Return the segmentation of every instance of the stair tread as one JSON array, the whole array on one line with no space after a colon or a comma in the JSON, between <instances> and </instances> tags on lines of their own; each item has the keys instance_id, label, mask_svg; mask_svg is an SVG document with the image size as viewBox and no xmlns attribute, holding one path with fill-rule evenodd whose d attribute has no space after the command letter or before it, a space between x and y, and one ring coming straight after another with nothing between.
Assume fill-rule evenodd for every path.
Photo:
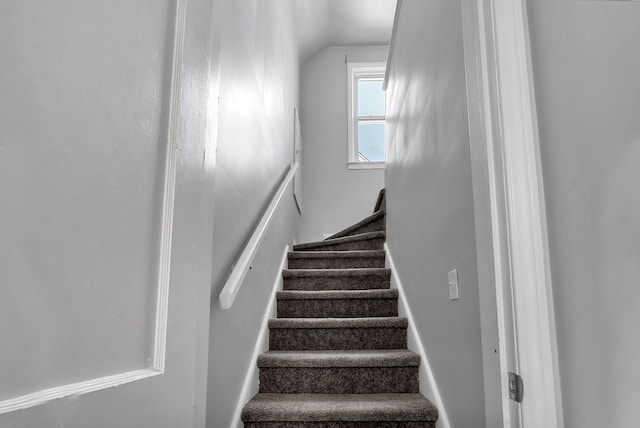
<instances>
[{"instance_id":1,"label":"stair tread","mask_svg":"<svg viewBox=\"0 0 640 428\"><path fill-rule=\"evenodd\" d=\"M325 427L434 427L439 411L419 391L419 376L420 356L407 349L407 318L397 316L398 289L390 289L391 270L386 268L384 252L386 204L385 189L378 196L374 213L324 240L295 245L288 255L290 269L284 269L282 273L284 290L276 292L277 314L285 317L268 320L270 350L258 356L260 391L244 406L241 417L246 426L277 428L307 426L316 428Z\"/></svg>"},{"instance_id":2,"label":"stair tread","mask_svg":"<svg viewBox=\"0 0 640 428\"><path fill-rule=\"evenodd\" d=\"M283 269L283 277L289 278L290 277L322 277L345 276L353 277L354 276L390 276L391 270L387 268L343 268L339 269Z\"/></svg>"},{"instance_id":3,"label":"stair tread","mask_svg":"<svg viewBox=\"0 0 640 428\"><path fill-rule=\"evenodd\" d=\"M246 422L269 421L399 421L436 421L438 416L438 411L422 394L416 393L358 394L292 394L258 393L245 406L242 413L242 420Z\"/></svg>"},{"instance_id":4,"label":"stair tread","mask_svg":"<svg viewBox=\"0 0 640 428\"><path fill-rule=\"evenodd\" d=\"M270 319L268 323L269 329L287 328L310 329L351 328L405 328L409 325L407 318L399 317L369 317L365 318L284 318Z\"/></svg>"},{"instance_id":5,"label":"stair tread","mask_svg":"<svg viewBox=\"0 0 640 428\"><path fill-rule=\"evenodd\" d=\"M371 289L367 290L339 290L317 291L302 291L298 290L284 291L280 291L276 293L277 300L327 300L350 299L397 299L399 294L397 289Z\"/></svg>"},{"instance_id":6,"label":"stair tread","mask_svg":"<svg viewBox=\"0 0 640 428\"><path fill-rule=\"evenodd\" d=\"M324 240L338 238L346 236L351 232L360 228L366 225L374 222L380 219L386 215L386 209L381 209L383 210L376 211L371 215L348 227L347 227L340 231L330 236Z\"/></svg>"},{"instance_id":7,"label":"stair tread","mask_svg":"<svg viewBox=\"0 0 640 428\"><path fill-rule=\"evenodd\" d=\"M258 367L311 367L315 368L324 367L405 367L410 366L415 367L420 365L420 356L414 352L404 349L396 350L332 350L310 351L269 351L262 354L258 357Z\"/></svg>"},{"instance_id":8,"label":"stair tread","mask_svg":"<svg viewBox=\"0 0 640 428\"><path fill-rule=\"evenodd\" d=\"M312 251L291 251L287 254L290 259L307 259L330 258L369 258L384 257L385 253L384 250L346 250L344 251L326 251L322 252Z\"/></svg>"},{"instance_id":9,"label":"stair tread","mask_svg":"<svg viewBox=\"0 0 640 428\"><path fill-rule=\"evenodd\" d=\"M313 248L334 245L344 243L368 240L379 239L385 237L385 231L377 231L375 232L368 232L360 234L337 238L320 241L313 242L294 245L294 251L307 249L308 248Z\"/></svg>"}]
</instances>

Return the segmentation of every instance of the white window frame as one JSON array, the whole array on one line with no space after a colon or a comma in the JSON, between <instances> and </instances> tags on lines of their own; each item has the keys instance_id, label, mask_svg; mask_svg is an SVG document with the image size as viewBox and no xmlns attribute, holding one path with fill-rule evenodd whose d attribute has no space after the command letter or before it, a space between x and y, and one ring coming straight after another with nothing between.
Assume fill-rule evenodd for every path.
<instances>
[{"instance_id":1,"label":"white window frame","mask_svg":"<svg viewBox=\"0 0 640 428\"><path fill-rule=\"evenodd\" d=\"M384 123L386 119L386 109L385 116L357 116L358 87L357 83L360 79L367 78L380 78L384 80L386 67L386 63L382 62L359 62L357 63L348 63L347 70L348 92L348 160L347 164L349 169L380 169L385 167L385 161L374 161L362 160L359 155L358 144L358 122L380 122Z\"/></svg>"}]
</instances>

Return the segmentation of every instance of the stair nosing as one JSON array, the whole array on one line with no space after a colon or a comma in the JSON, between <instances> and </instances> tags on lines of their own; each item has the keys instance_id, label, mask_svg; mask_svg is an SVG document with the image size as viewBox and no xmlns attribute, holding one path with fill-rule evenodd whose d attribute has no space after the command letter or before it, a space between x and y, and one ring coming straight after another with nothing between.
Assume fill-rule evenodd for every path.
<instances>
[{"instance_id":1,"label":"stair nosing","mask_svg":"<svg viewBox=\"0 0 640 428\"><path fill-rule=\"evenodd\" d=\"M388 268L349 268L329 269L322 268L318 269L283 269L283 277L287 278L294 277L320 277L343 276L390 276L392 270Z\"/></svg>"},{"instance_id":2,"label":"stair nosing","mask_svg":"<svg viewBox=\"0 0 640 428\"><path fill-rule=\"evenodd\" d=\"M384 238L386 234L384 231L376 231L374 232L367 232L360 234L353 235L337 238L294 245L294 251L299 250L303 250L307 248L311 248L327 246L339 244L344 243L364 241L377 239Z\"/></svg>"},{"instance_id":3,"label":"stair nosing","mask_svg":"<svg viewBox=\"0 0 640 428\"><path fill-rule=\"evenodd\" d=\"M432 403L419 393L347 394L298 394L258 393L247 403L242 413L242 421L247 422L317 422L340 421L348 422L357 421L422 421L433 422L438 419L438 411Z\"/></svg>"},{"instance_id":4,"label":"stair nosing","mask_svg":"<svg viewBox=\"0 0 640 428\"><path fill-rule=\"evenodd\" d=\"M359 317L357 318L277 318L268 320L268 327L271 329L329 329L352 328L360 328L364 329L371 328L397 328L404 329L408 327L408 320L404 317Z\"/></svg>"},{"instance_id":5,"label":"stair nosing","mask_svg":"<svg viewBox=\"0 0 640 428\"><path fill-rule=\"evenodd\" d=\"M348 300L371 299L397 299L399 295L398 289L358 289L354 290L350 289L348 290L286 290L276 292L276 299L281 301L300 300Z\"/></svg>"},{"instance_id":6,"label":"stair nosing","mask_svg":"<svg viewBox=\"0 0 640 428\"><path fill-rule=\"evenodd\" d=\"M303 351L268 351L258 356L257 364L259 368L336 368L340 367L347 368L401 367L420 367L420 356L414 352L406 349L386 349L384 350L325 350Z\"/></svg>"},{"instance_id":7,"label":"stair nosing","mask_svg":"<svg viewBox=\"0 0 640 428\"><path fill-rule=\"evenodd\" d=\"M314 251L303 251L290 251L287 256L291 259L314 259L337 258L339 259L344 258L381 258L385 257L385 250L356 250L334 251L326 251L322 252ZM324 242L323 240L318 242Z\"/></svg>"}]
</instances>

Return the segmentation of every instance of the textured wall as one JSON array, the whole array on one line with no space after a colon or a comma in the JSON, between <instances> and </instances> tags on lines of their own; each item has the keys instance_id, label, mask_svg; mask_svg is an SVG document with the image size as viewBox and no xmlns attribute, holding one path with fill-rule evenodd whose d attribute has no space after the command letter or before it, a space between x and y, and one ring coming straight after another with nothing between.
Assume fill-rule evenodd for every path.
<instances>
[{"instance_id":1,"label":"textured wall","mask_svg":"<svg viewBox=\"0 0 640 428\"><path fill-rule=\"evenodd\" d=\"M2 201L0 250L3 276L6 286L1 304L2 326L21 326L12 336L7 357L0 360L0 372L6 375L0 399L46 387L117 373L121 368L144 368L151 350L145 337L153 321L153 306L144 302L152 300L155 286L156 254L162 186L156 180L164 171L163 155L166 127L162 122L162 97L167 95L165 56L171 54L171 46L166 46L165 34L171 31L169 1L147 6L146 21L151 28L141 37L129 40L136 27L124 24L121 32L110 28L110 21L118 19L119 9L139 18L144 8L110 5L73 7L69 4L48 8L31 2L3 5L5 19L12 18L12 25L2 25L2 53L12 61L2 72L2 148L0 161ZM59 352L60 343L74 352ZM65 19L67 25L61 30L57 19ZM28 350L34 357L25 359L24 350Z\"/></svg>"},{"instance_id":2,"label":"textured wall","mask_svg":"<svg viewBox=\"0 0 640 428\"><path fill-rule=\"evenodd\" d=\"M294 108L298 101L298 65L290 4L275 0L230 0L224 2L224 19L221 23L220 90L217 163L216 169L213 259L208 390L207 427L212 428L229 428L247 369L256 363L251 358L268 298L285 245L291 244L297 229L299 215L295 207L291 189L284 195L279 212L264 240L248 275L231 309L220 310L218 296L234 264L293 158L293 136ZM257 378L253 384L257 391Z\"/></svg>"},{"instance_id":3,"label":"textured wall","mask_svg":"<svg viewBox=\"0 0 640 428\"><path fill-rule=\"evenodd\" d=\"M480 321L477 275L473 205L460 2L448 0L425 2L414 0L405 0L402 5L397 35L394 46L387 94L388 116L388 164L386 174L387 200L387 240L429 358L452 426L458 428L485 426ZM459 270L460 300L449 301L447 272L455 268Z\"/></svg>"},{"instance_id":4,"label":"textured wall","mask_svg":"<svg viewBox=\"0 0 640 428\"><path fill-rule=\"evenodd\" d=\"M0 126L3 135L0 144L0 269L3 273L0 315L2 398L27 388L43 387L146 367L152 330L160 214L175 11L175 1L105 2L59 1L55 5L34 1L9 1L0 6L0 51L4 60L0 76ZM213 86L210 68L213 2L189 0L181 100L172 256L166 370L164 375L82 396L59 400L27 410L0 415L0 427L20 428L81 427L191 427L194 422L194 401L202 400L203 388L196 393L196 352L200 347L198 332L207 316L211 268L212 200L212 147L207 145L208 96Z\"/></svg>"},{"instance_id":5,"label":"textured wall","mask_svg":"<svg viewBox=\"0 0 640 428\"><path fill-rule=\"evenodd\" d=\"M387 55L388 47L331 47L325 49L309 60L303 65L301 92L302 96L301 123L303 146L302 160L303 166L303 216L300 235L303 242L323 239L323 234L334 233L371 214L379 191L384 185L384 170L347 170L348 136L347 111L347 66L345 62L345 54L350 62L385 62Z\"/></svg>"},{"instance_id":6,"label":"textured wall","mask_svg":"<svg viewBox=\"0 0 640 428\"><path fill-rule=\"evenodd\" d=\"M640 294L638 287L640 276L640 185L640 81L638 77L640 69L640 6L637 2L607 1L545 1L529 2L534 74L539 116L541 147L545 186L561 377L566 427L612 426L626 428L638 426L636 406L640 398L640 373L636 367L640 357Z\"/></svg>"}]
</instances>

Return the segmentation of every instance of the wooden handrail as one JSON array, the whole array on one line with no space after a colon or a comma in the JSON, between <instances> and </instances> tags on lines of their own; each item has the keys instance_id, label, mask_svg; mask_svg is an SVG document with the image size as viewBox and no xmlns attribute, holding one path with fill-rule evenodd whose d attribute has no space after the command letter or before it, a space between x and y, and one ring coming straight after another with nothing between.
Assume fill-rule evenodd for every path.
<instances>
[{"instance_id":1,"label":"wooden handrail","mask_svg":"<svg viewBox=\"0 0 640 428\"><path fill-rule=\"evenodd\" d=\"M242 252L237 261L219 296L220 305L222 309L230 309L237 294L247 274L253 260L268 228L285 191L291 182L299 166L299 162L295 162L290 168L287 174L281 183L264 214Z\"/></svg>"}]
</instances>

